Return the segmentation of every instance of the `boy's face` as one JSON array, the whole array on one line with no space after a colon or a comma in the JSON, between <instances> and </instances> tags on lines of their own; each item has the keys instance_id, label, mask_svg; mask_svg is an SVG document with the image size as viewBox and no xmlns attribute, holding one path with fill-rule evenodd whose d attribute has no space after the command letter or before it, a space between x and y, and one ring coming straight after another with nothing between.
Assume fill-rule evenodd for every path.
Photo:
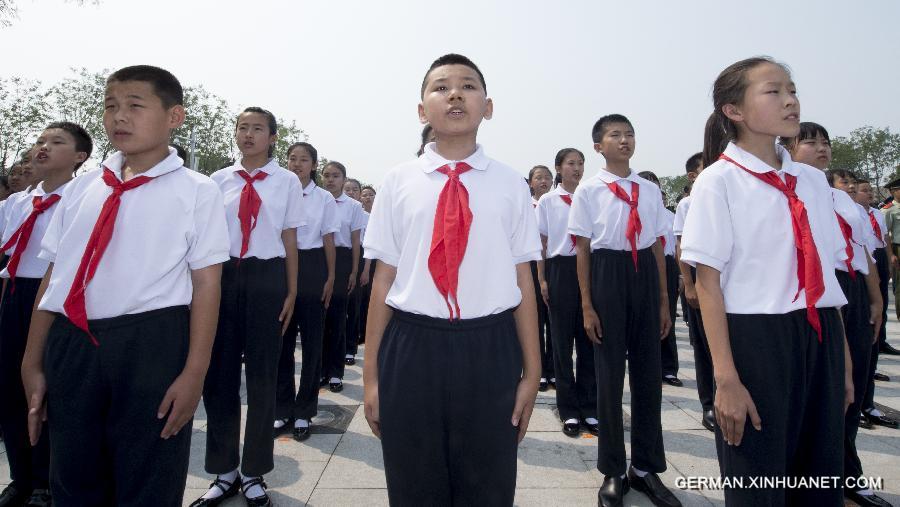
<instances>
[{"instance_id":1,"label":"boy's face","mask_svg":"<svg viewBox=\"0 0 900 507\"><path fill-rule=\"evenodd\" d=\"M15 193L23 190L26 186L24 181L23 176L21 165L15 165L10 171L8 175L8 182L10 189L11 193Z\"/></svg>"},{"instance_id":2,"label":"boy's face","mask_svg":"<svg viewBox=\"0 0 900 507\"><path fill-rule=\"evenodd\" d=\"M432 125L433 135L438 139L464 135L475 135L482 120L491 118L493 106L475 70L465 65L454 64L437 67L428 74L422 102L418 107L420 122Z\"/></svg>"},{"instance_id":3,"label":"boy's face","mask_svg":"<svg viewBox=\"0 0 900 507\"><path fill-rule=\"evenodd\" d=\"M76 165L84 162L88 156L85 152L77 151L75 139L72 134L62 129L52 128L44 131L39 137L32 150L34 155L33 166L38 177L43 179L56 172L72 172Z\"/></svg>"},{"instance_id":4,"label":"boy's face","mask_svg":"<svg viewBox=\"0 0 900 507\"><path fill-rule=\"evenodd\" d=\"M269 131L269 124L268 117L262 113L249 112L240 114L235 133L236 144L244 157L267 155L270 146L274 145L277 137L276 134Z\"/></svg>"},{"instance_id":5,"label":"boy's face","mask_svg":"<svg viewBox=\"0 0 900 507\"><path fill-rule=\"evenodd\" d=\"M856 187L855 182L852 178L835 176L833 180L833 185L835 189L841 190L845 192L855 199L856 195Z\"/></svg>"},{"instance_id":6,"label":"boy's face","mask_svg":"<svg viewBox=\"0 0 900 507\"><path fill-rule=\"evenodd\" d=\"M890 189L889 190L894 201L895 202L900 202L900 186L896 187L894 187ZM10 182L12 177L10 173Z\"/></svg>"},{"instance_id":7,"label":"boy's face","mask_svg":"<svg viewBox=\"0 0 900 507\"><path fill-rule=\"evenodd\" d=\"M371 211L372 206L374 202L375 196L375 192L371 188L367 188L362 190L360 196L360 201L366 211Z\"/></svg>"},{"instance_id":8,"label":"boy's face","mask_svg":"<svg viewBox=\"0 0 900 507\"><path fill-rule=\"evenodd\" d=\"M873 194L871 185L868 183L858 183L856 187L857 192L856 195L856 202L861 205L867 207L871 205L872 201Z\"/></svg>"},{"instance_id":9,"label":"boy's face","mask_svg":"<svg viewBox=\"0 0 900 507\"><path fill-rule=\"evenodd\" d=\"M184 121L185 115L184 108L179 105L166 109L151 83L140 81L113 81L107 85L105 97L105 107L103 117L104 128L113 146L127 155L147 152L164 146L167 151L171 131L179 127Z\"/></svg>"},{"instance_id":10,"label":"boy's face","mask_svg":"<svg viewBox=\"0 0 900 507\"><path fill-rule=\"evenodd\" d=\"M635 135L633 127L630 124L622 122L615 122L606 125L600 142L594 144L594 149L604 157L609 162L628 162L633 155L635 147Z\"/></svg>"}]
</instances>

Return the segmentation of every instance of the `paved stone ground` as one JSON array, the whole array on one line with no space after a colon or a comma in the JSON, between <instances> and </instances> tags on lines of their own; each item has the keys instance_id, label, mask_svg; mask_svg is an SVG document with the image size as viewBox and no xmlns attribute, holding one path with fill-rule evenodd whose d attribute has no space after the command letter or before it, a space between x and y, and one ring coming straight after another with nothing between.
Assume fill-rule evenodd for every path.
<instances>
[{"instance_id":1,"label":"paved stone ground","mask_svg":"<svg viewBox=\"0 0 900 507\"><path fill-rule=\"evenodd\" d=\"M276 469L266 477L274 502L279 506L369 506L388 505L379 440L368 429L362 408L361 362L346 371L344 392L337 394L322 390L320 416L328 426L318 426L310 439L301 444L285 436L276 441L275 452ZM594 506L602 477L595 467L596 439L588 434L574 440L562 434L554 409L554 391L540 394L528 433L519 450L516 506ZM697 400L692 351L687 339L687 328L679 317L676 325L680 366L679 376L686 384L681 388L663 385L662 419L668 469L661 477L671 488L679 476L718 476L713 436L700 425L701 409ZM877 427L873 430L860 430L858 445L866 475L883 477L882 497L900 507L900 431ZM185 505L205 491L211 479L202 469L207 421L201 405L193 426L192 450ZM878 370L891 376L892 382L876 382L876 403L900 412L900 358L884 356ZM724 505L722 491L684 491L675 489L675 495L687 506ZM625 499L626 505L650 506L649 499L637 492L630 492ZM888 326L889 340L896 347L900 347L900 324L892 319ZM0 459L0 486L9 481L6 457ZM630 415L630 396L625 382L624 413ZM236 498L226 503L228 507L243 506L243 500ZM626 430L626 449L629 437Z\"/></svg>"}]
</instances>

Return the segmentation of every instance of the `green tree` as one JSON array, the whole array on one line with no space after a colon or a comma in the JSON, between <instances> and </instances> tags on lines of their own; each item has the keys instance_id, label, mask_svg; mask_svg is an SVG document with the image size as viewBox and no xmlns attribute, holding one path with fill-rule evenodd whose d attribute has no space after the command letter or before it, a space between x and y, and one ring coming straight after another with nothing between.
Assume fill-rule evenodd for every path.
<instances>
[{"instance_id":1,"label":"green tree","mask_svg":"<svg viewBox=\"0 0 900 507\"><path fill-rule=\"evenodd\" d=\"M51 110L47 103L47 92L43 90L39 81L14 77L7 79L0 79L0 166L5 174L8 167L14 163L24 151L29 149L37 135L52 119Z\"/></svg>"},{"instance_id":2,"label":"green tree","mask_svg":"<svg viewBox=\"0 0 900 507\"><path fill-rule=\"evenodd\" d=\"M93 158L103 161L113 150L103 125L104 100L106 80L109 71L105 69L99 72L92 72L85 68L71 68L72 76L64 79L50 88L49 93L55 117L59 120L73 122L82 126L90 135L94 144Z\"/></svg>"},{"instance_id":3,"label":"green tree","mask_svg":"<svg viewBox=\"0 0 900 507\"><path fill-rule=\"evenodd\" d=\"M279 164L283 167L287 168L287 149L296 142L308 141L308 136L293 120L289 123L283 119L278 119L278 135L275 146L274 155Z\"/></svg>"},{"instance_id":4,"label":"green tree","mask_svg":"<svg viewBox=\"0 0 900 507\"><path fill-rule=\"evenodd\" d=\"M690 183L686 174L675 176L664 176L660 178L661 189L664 194L666 206L674 206L683 192L685 186Z\"/></svg>"},{"instance_id":5,"label":"green tree","mask_svg":"<svg viewBox=\"0 0 900 507\"><path fill-rule=\"evenodd\" d=\"M833 154L832 167L852 170L858 174L874 183L879 190L882 184L886 182L886 176L890 175L900 162L900 134L892 133L889 128L876 128L869 126L865 126L852 130L849 136L835 138L832 142L832 150Z\"/></svg>"},{"instance_id":6,"label":"green tree","mask_svg":"<svg viewBox=\"0 0 900 507\"><path fill-rule=\"evenodd\" d=\"M234 125L236 114L224 99L207 90L202 86L188 87L184 89L184 102L186 117L184 124L173 133L176 142L180 144L190 153L191 148L190 144L191 134L194 134L194 152L197 170L208 175L219 169L231 160L234 150Z\"/></svg>"}]
</instances>

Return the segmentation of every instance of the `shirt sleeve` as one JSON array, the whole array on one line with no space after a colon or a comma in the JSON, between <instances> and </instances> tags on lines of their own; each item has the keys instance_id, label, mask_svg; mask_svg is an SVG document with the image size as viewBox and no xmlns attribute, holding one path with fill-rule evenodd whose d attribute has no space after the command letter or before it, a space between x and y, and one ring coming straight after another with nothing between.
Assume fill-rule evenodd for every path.
<instances>
[{"instance_id":1,"label":"shirt sleeve","mask_svg":"<svg viewBox=\"0 0 900 507\"><path fill-rule=\"evenodd\" d=\"M549 199L542 199L538 201L537 207L534 208L537 222L537 228L540 235L545 237L549 236Z\"/></svg>"},{"instance_id":2,"label":"shirt sleeve","mask_svg":"<svg viewBox=\"0 0 900 507\"><path fill-rule=\"evenodd\" d=\"M656 197L657 217L656 215L657 229L656 237L664 237L672 233L673 226L668 209L666 209L663 201L661 192L657 189L655 193Z\"/></svg>"},{"instance_id":3,"label":"shirt sleeve","mask_svg":"<svg viewBox=\"0 0 900 507\"><path fill-rule=\"evenodd\" d=\"M351 226L350 228L351 232L361 230L366 227L367 223L365 214L363 209L361 205L353 205L353 214L351 220Z\"/></svg>"},{"instance_id":4,"label":"shirt sleeve","mask_svg":"<svg viewBox=\"0 0 900 507\"><path fill-rule=\"evenodd\" d=\"M339 232L340 228L340 217L338 213L337 205L333 198L328 198L323 201L323 214L320 234L323 236L327 234Z\"/></svg>"},{"instance_id":5,"label":"shirt sleeve","mask_svg":"<svg viewBox=\"0 0 900 507\"><path fill-rule=\"evenodd\" d=\"M400 259L400 242L398 238L402 224L395 224L393 214L393 206L394 180L392 172L387 177L374 202L363 243L364 253L364 258L371 259L377 259L389 265L396 267Z\"/></svg>"},{"instance_id":6,"label":"shirt sleeve","mask_svg":"<svg viewBox=\"0 0 900 507\"><path fill-rule=\"evenodd\" d=\"M40 246L42 248L36 257L55 264L59 245L62 236L66 210L67 197L74 185L70 183L62 192L60 201L56 204L55 209L42 238ZM6 217L4 217L4 225L5 227ZM7 206L7 211L10 206Z\"/></svg>"},{"instance_id":7,"label":"shirt sleeve","mask_svg":"<svg viewBox=\"0 0 900 507\"><path fill-rule=\"evenodd\" d=\"M676 207L676 211L673 226L673 234L676 236L681 236L682 234L687 213L689 200L681 199Z\"/></svg>"},{"instance_id":8,"label":"shirt sleeve","mask_svg":"<svg viewBox=\"0 0 900 507\"><path fill-rule=\"evenodd\" d=\"M586 185L580 185L573 194L571 207L568 222L568 233L574 235L591 239L593 236L593 207L590 198L590 186Z\"/></svg>"},{"instance_id":9,"label":"shirt sleeve","mask_svg":"<svg viewBox=\"0 0 900 507\"><path fill-rule=\"evenodd\" d=\"M213 182L204 182L199 186L197 199L194 210L194 228L187 254L187 261L191 270L197 270L227 261L229 257L230 243L222 194Z\"/></svg>"},{"instance_id":10,"label":"shirt sleeve","mask_svg":"<svg viewBox=\"0 0 900 507\"><path fill-rule=\"evenodd\" d=\"M733 247L733 228L724 183L720 178L710 175L705 178L698 178L692 190L691 210L686 219L682 235L681 248L681 260L693 266L701 263L722 272L730 260Z\"/></svg>"},{"instance_id":11,"label":"shirt sleeve","mask_svg":"<svg viewBox=\"0 0 900 507\"><path fill-rule=\"evenodd\" d=\"M295 228L306 225L307 221L303 207L302 192L302 188L298 179L291 174L289 186L285 220L283 228L288 229Z\"/></svg>"},{"instance_id":12,"label":"shirt sleeve","mask_svg":"<svg viewBox=\"0 0 900 507\"><path fill-rule=\"evenodd\" d=\"M537 228L536 219L528 186L524 179L518 178L518 184L521 189L519 193L519 201L516 207L518 211L514 217L512 233L510 237L510 250L514 264L542 259L541 252L541 243Z\"/></svg>"}]
</instances>

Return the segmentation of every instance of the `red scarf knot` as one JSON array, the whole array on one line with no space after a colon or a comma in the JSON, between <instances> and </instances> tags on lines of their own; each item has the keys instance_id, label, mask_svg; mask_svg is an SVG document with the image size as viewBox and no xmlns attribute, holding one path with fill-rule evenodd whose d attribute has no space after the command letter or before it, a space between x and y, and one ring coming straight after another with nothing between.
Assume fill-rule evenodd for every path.
<instances>
[{"instance_id":1,"label":"red scarf knot","mask_svg":"<svg viewBox=\"0 0 900 507\"><path fill-rule=\"evenodd\" d=\"M460 318L460 312L458 298L459 268L464 257L473 216L469 207L469 196L467 190L460 180L460 175L472 169L466 162L459 162L453 170L447 164L435 170L448 176L439 196L436 210L428 263L429 270L437 288L447 304L451 321ZM450 306L450 297L453 297L454 307Z\"/></svg>"},{"instance_id":2,"label":"red scarf knot","mask_svg":"<svg viewBox=\"0 0 900 507\"><path fill-rule=\"evenodd\" d=\"M14 293L15 289L15 281L17 269L22 255L27 247L37 219L41 214L50 208L60 200L60 195L56 194L51 194L43 197L35 196L32 200L33 210L5 244L0 249L5 252L15 245L13 253L9 259L7 266L11 286L10 293Z\"/></svg>"},{"instance_id":3,"label":"red scarf knot","mask_svg":"<svg viewBox=\"0 0 900 507\"><path fill-rule=\"evenodd\" d=\"M629 216L626 229L626 237L630 243L633 262L636 272L638 269L637 241L642 230L642 226L640 216L638 211L639 193L640 185L636 182L631 182L631 197L616 183L612 183L607 183L607 186L614 195L627 204L630 208Z\"/></svg>"},{"instance_id":4,"label":"red scarf knot","mask_svg":"<svg viewBox=\"0 0 900 507\"><path fill-rule=\"evenodd\" d=\"M269 175L265 172L260 170L256 174L252 176L245 170L240 170L235 173L245 180L245 184L242 189L239 204L238 215L241 231L241 248L239 258L243 258L248 251L251 233L256 226L259 213L262 204L262 200L253 185L254 182L263 180Z\"/></svg>"}]
</instances>

